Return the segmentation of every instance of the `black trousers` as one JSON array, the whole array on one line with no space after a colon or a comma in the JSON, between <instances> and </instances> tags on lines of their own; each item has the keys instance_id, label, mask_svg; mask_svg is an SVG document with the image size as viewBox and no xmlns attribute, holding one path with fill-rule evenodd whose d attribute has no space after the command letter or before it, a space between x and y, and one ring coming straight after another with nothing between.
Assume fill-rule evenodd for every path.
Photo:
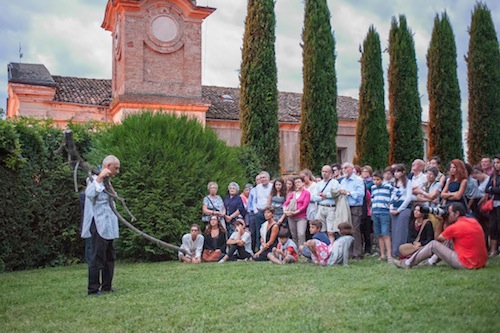
<instances>
[{"instance_id":1,"label":"black trousers","mask_svg":"<svg viewBox=\"0 0 500 333\"><path fill-rule=\"evenodd\" d=\"M229 260L245 259L253 257L252 256L252 255L246 251L244 246L239 246L235 244L231 244L233 245L229 245L229 249L227 253L228 257L229 255Z\"/></svg>"},{"instance_id":2,"label":"black trousers","mask_svg":"<svg viewBox=\"0 0 500 333\"><path fill-rule=\"evenodd\" d=\"M116 258L113 240L107 240L103 238L98 234L94 221L92 221L91 228L92 239L91 252L91 258L88 270L88 294L93 294L98 292L99 290L104 291L109 291L111 290L114 271L114 263Z\"/></svg>"}]
</instances>

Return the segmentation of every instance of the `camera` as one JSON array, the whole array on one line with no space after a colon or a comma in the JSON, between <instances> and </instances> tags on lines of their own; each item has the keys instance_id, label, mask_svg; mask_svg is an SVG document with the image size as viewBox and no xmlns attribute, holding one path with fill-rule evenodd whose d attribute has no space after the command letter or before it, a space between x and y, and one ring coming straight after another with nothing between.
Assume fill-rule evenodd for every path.
<instances>
[{"instance_id":1,"label":"camera","mask_svg":"<svg viewBox=\"0 0 500 333\"><path fill-rule=\"evenodd\" d=\"M447 217L449 213L448 210L448 206L440 206L436 207L421 207L420 210L422 213L427 214L431 214L442 217L446 218Z\"/></svg>"}]
</instances>

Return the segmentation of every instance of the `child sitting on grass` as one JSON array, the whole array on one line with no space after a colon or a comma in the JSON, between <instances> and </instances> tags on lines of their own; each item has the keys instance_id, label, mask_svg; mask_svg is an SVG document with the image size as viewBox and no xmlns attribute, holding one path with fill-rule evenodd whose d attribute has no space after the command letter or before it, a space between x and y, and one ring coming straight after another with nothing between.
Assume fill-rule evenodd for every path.
<instances>
[{"instance_id":1,"label":"child sitting on grass","mask_svg":"<svg viewBox=\"0 0 500 333\"><path fill-rule=\"evenodd\" d=\"M341 237L334 241L334 243L329 246L322 242L316 239L312 239L306 242L305 244L308 248L311 254L311 258L314 263L321 266L327 266L337 265L341 263L348 266L349 250L354 240L352 225L348 222L341 222L338 227Z\"/></svg>"},{"instance_id":2,"label":"child sitting on grass","mask_svg":"<svg viewBox=\"0 0 500 333\"><path fill-rule=\"evenodd\" d=\"M326 244L327 246L330 245L330 240L325 232L321 231L322 227L322 225L321 221L317 220L313 220L309 222L309 229L311 236L312 234L312 239L315 239L320 241ZM299 253L305 257L309 259L311 259L311 254L308 247L304 245L300 245L299 248Z\"/></svg>"},{"instance_id":3,"label":"child sitting on grass","mask_svg":"<svg viewBox=\"0 0 500 333\"><path fill-rule=\"evenodd\" d=\"M298 256L297 247L295 243L289 236L290 234L288 228L282 227L278 233L278 241L277 247L273 248L271 253L268 254L268 259L272 262L277 264L281 264L294 263L298 261Z\"/></svg>"},{"instance_id":4,"label":"child sitting on grass","mask_svg":"<svg viewBox=\"0 0 500 333\"><path fill-rule=\"evenodd\" d=\"M331 252L327 264L328 266L339 265L341 264L348 267L349 251L352 244L354 240L353 233L353 229L352 225L348 222L343 222L338 226L341 237L335 240L331 248Z\"/></svg>"}]
</instances>

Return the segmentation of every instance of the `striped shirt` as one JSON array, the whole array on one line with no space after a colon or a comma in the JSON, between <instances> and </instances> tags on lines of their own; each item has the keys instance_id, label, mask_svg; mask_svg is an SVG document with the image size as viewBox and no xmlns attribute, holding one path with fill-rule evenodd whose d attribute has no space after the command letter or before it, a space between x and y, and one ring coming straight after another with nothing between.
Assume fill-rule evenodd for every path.
<instances>
[{"instance_id":1,"label":"striped shirt","mask_svg":"<svg viewBox=\"0 0 500 333\"><path fill-rule=\"evenodd\" d=\"M372 213L385 213L389 212L390 202L393 189L393 186L387 183L380 186L374 185L371 188L371 193Z\"/></svg>"}]
</instances>

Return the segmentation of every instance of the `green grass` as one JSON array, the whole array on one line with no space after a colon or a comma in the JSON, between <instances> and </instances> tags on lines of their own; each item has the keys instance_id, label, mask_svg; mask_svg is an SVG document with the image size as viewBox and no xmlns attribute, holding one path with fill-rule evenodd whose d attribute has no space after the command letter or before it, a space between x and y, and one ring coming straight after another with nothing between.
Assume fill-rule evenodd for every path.
<instances>
[{"instance_id":1,"label":"green grass","mask_svg":"<svg viewBox=\"0 0 500 333\"><path fill-rule=\"evenodd\" d=\"M99 297L86 297L87 270L85 265L44 269L0 274L0 332L281 332L498 332L500 309L500 258L491 259L486 269L470 271L453 269L443 264L433 267L418 267L411 270L403 270L371 258L351 263L350 267L317 267L309 264L281 265L243 262L219 264L215 263L188 265L175 262L130 264L118 262L116 266L114 285L116 292Z\"/></svg>"}]
</instances>

